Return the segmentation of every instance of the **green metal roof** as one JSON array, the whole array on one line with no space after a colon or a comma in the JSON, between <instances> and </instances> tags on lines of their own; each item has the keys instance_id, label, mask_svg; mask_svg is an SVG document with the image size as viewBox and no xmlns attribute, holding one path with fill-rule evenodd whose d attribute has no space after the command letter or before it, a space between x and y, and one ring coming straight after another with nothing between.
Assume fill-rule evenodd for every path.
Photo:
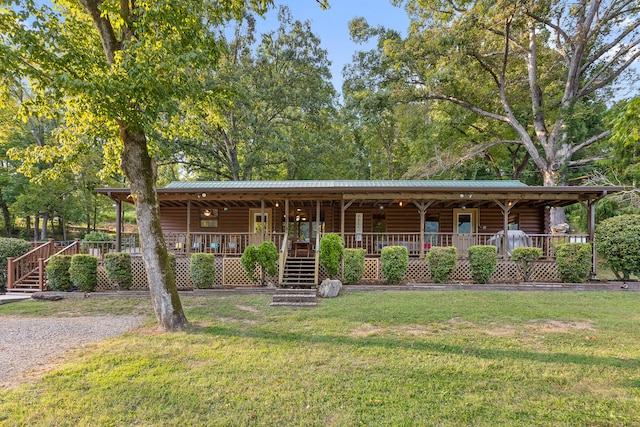
<instances>
[{"instance_id":1,"label":"green metal roof","mask_svg":"<svg viewBox=\"0 0 640 427\"><path fill-rule=\"evenodd\" d=\"M210 190L223 189L261 190L272 189L329 189L368 188L372 189L381 188L396 188L400 189L421 188L475 188L479 189L486 188L520 188L528 186L517 180L285 180L283 181L176 181L166 185L163 189L183 190L188 189L206 189Z\"/></svg>"}]
</instances>

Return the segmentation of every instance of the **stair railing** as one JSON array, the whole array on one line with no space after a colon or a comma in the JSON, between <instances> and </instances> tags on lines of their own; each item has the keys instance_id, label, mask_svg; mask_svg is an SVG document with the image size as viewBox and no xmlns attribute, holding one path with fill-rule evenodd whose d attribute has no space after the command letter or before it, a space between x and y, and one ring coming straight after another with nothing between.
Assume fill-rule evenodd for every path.
<instances>
[{"instance_id":1,"label":"stair railing","mask_svg":"<svg viewBox=\"0 0 640 427\"><path fill-rule=\"evenodd\" d=\"M319 283L319 266L320 244L320 238L321 234L319 230L316 234L315 251L315 256L314 277L314 282L317 287Z\"/></svg>"},{"instance_id":2,"label":"stair railing","mask_svg":"<svg viewBox=\"0 0 640 427\"><path fill-rule=\"evenodd\" d=\"M284 270L288 253L288 231L284 236L281 245L279 256L279 284L282 284L284 279Z\"/></svg>"},{"instance_id":3,"label":"stair railing","mask_svg":"<svg viewBox=\"0 0 640 427\"><path fill-rule=\"evenodd\" d=\"M46 242L41 244L25 254L17 258L7 258L7 291L12 289L30 275L35 272L42 276L43 260L48 258L55 252L55 244L53 239L50 239ZM42 288L42 282L40 282L40 288Z\"/></svg>"}]
</instances>

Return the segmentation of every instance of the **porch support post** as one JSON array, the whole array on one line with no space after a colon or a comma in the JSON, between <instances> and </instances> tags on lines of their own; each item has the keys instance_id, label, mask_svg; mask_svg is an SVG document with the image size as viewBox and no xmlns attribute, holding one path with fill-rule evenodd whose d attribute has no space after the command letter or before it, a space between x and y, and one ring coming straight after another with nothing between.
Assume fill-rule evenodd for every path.
<instances>
[{"instance_id":1,"label":"porch support post","mask_svg":"<svg viewBox=\"0 0 640 427\"><path fill-rule=\"evenodd\" d=\"M122 206L120 200L115 200L116 218L116 241L115 239L116 252L121 252L122 248L121 240L122 220Z\"/></svg>"},{"instance_id":2,"label":"porch support post","mask_svg":"<svg viewBox=\"0 0 640 427\"><path fill-rule=\"evenodd\" d=\"M351 205L354 201L355 200L351 200L345 204L345 200L343 199L342 198L341 205L341 236L344 240L345 228L345 215L346 211Z\"/></svg>"},{"instance_id":3,"label":"porch support post","mask_svg":"<svg viewBox=\"0 0 640 427\"><path fill-rule=\"evenodd\" d=\"M316 240L320 233L320 227L321 207L321 200L317 200L316 203Z\"/></svg>"},{"instance_id":4,"label":"porch support post","mask_svg":"<svg viewBox=\"0 0 640 427\"><path fill-rule=\"evenodd\" d=\"M187 200L187 220L186 227L185 252L189 257L191 250L191 200Z\"/></svg>"},{"instance_id":5,"label":"porch support post","mask_svg":"<svg viewBox=\"0 0 640 427\"><path fill-rule=\"evenodd\" d=\"M493 201L501 208L503 215L503 235L502 256L503 260L507 261L508 255L508 217L511 210L515 205L517 201L513 202L505 201L503 203L497 200Z\"/></svg>"},{"instance_id":6,"label":"porch support post","mask_svg":"<svg viewBox=\"0 0 640 427\"><path fill-rule=\"evenodd\" d=\"M597 272L596 269L596 264L597 258L595 244L595 204L600 198L593 200L589 200L585 203L586 202L579 202L587 211L587 218L588 240L591 244L592 248L592 260L591 279L595 278Z\"/></svg>"},{"instance_id":7,"label":"porch support post","mask_svg":"<svg viewBox=\"0 0 640 427\"><path fill-rule=\"evenodd\" d=\"M265 225L265 203L264 199L261 199L261 231L260 235L262 244L265 240L265 232L266 234Z\"/></svg>"},{"instance_id":8,"label":"porch support post","mask_svg":"<svg viewBox=\"0 0 640 427\"><path fill-rule=\"evenodd\" d=\"M420 233L419 242L420 246L419 251L419 258L425 258L425 227L426 211L431 205L434 201L423 202L425 203L420 203L416 201L413 201L413 204L417 207L420 214Z\"/></svg>"},{"instance_id":9,"label":"porch support post","mask_svg":"<svg viewBox=\"0 0 640 427\"><path fill-rule=\"evenodd\" d=\"M289 199L285 199L285 235L288 235L289 227Z\"/></svg>"}]
</instances>

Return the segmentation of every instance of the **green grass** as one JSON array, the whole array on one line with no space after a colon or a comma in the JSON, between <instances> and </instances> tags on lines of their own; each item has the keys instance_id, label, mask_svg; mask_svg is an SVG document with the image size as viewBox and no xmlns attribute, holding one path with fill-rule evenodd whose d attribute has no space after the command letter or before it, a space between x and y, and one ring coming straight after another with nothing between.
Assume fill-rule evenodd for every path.
<instances>
[{"instance_id":1,"label":"green grass","mask_svg":"<svg viewBox=\"0 0 640 427\"><path fill-rule=\"evenodd\" d=\"M271 308L268 296L187 297L182 300L192 325L188 331L174 334L158 334L149 326L73 353L66 363L37 382L0 392L0 425L92 425L218 425L375 426L452 425L627 426L640 424L640 292L494 292L451 291L447 292L387 292L347 293L311 309ZM125 313L146 314L153 325L152 309L146 299L129 298L113 299L95 298L44 303L26 302L0 306L0 316Z\"/></svg>"}]
</instances>

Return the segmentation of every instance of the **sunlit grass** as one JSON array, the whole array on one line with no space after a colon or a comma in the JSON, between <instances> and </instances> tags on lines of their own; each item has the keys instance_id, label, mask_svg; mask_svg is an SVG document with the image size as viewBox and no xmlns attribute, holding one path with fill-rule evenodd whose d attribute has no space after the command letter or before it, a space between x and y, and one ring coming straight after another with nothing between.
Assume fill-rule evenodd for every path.
<instances>
[{"instance_id":1,"label":"sunlit grass","mask_svg":"<svg viewBox=\"0 0 640 427\"><path fill-rule=\"evenodd\" d=\"M66 363L37 382L0 392L0 425L306 425L310 426L395 425L640 425L640 293L573 292L450 292L391 292L347 293L311 309L272 308L268 296L185 297L183 301L191 326L187 332L160 335L148 326L73 354ZM127 298L109 300L92 299L0 306L0 315L108 314L146 314L152 324L153 314L147 299Z\"/></svg>"}]
</instances>

